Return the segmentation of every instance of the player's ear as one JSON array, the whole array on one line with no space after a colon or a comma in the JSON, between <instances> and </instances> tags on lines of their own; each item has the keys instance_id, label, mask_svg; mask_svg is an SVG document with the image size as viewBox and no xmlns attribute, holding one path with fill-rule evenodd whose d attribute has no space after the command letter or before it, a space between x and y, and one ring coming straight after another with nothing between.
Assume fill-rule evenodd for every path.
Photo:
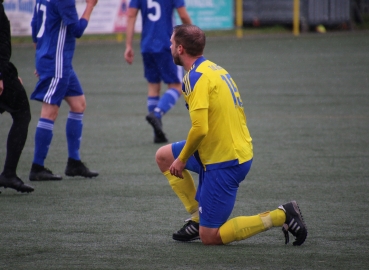
<instances>
[{"instance_id":1,"label":"player's ear","mask_svg":"<svg viewBox=\"0 0 369 270\"><path fill-rule=\"evenodd\" d=\"M177 48L177 50L179 54L183 54L184 53L184 49L182 45L179 45Z\"/></svg>"}]
</instances>

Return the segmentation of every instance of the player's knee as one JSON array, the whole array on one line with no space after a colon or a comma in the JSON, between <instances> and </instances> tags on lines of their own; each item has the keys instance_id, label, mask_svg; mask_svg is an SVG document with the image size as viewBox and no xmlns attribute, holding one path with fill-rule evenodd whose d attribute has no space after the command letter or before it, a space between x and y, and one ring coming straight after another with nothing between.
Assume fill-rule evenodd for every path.
<instances>
[{"instance_id":1,"label":"player's knee","mask_svg":"<svg viewBox=\"0 0 369 270\"><path fill-rule=\"evenodd\" d=\"M81 104L81 109L83 113L86 109L87 105L85 99Z\"/></svg>"},{"instance_id":2,"label":"player's knee","mask_svg":"<svg viewBox=\"0 0 369 270\"><path fill-rule=\"evenodd\" d=\"M218 240L217 242L214 238L207 236L206 236L200 233L200 238L203 244L206 245L219 245Z\"/></svg>"},{"instance_id":3,"label":"player's knee","mask_svg":"<svg viewBox=\"0 0 369 270\"><path fill-rule=\"evenodd\" d=\"M15 113L11 114L14 122L16 122L26 126L28 126L31 120L31 114L29 109L27 110L22 110Z\"/></svg>"},{"instance_id":4,"label":"player's knee","mask_svg":"<svg viewBox=\"0 0 369 270\"><path fill-rule=\"evenodd\" d=\"M81 102L73 104L73 106L71 106L71 111L74 112L79 113L83 113L85 111L86 107L87 106L85 101L81 101Z\"/></svg>"},{"instance_id":5,"label":"player's knee","mask_svg":"<svg viewBox=\"0 0 369 270\"><path fill-rule=\"evenodd\" d=\"M65 99L69 106L71 111L77 113L82 113L85 111L86 107L86 100L84 95L81 96L66 97Z\"/></svg>"},{"instance_id":6,"label":"player's knee","mask_svg":"<svg viewBox=\"0 0 369 270\"><path fill-rule=\"evenodd\" d=\"M223 244L218 232L218 229L214 229L206 228L200 226L200 228L199 235L201 240L204 245L219 245Z\"/></svg>"},{"instance_id":7,"label":"player's knee","mask_svg":"<svg viewBox=\"0 0 369 270\"><path fill-rule=\"evenodd\" d=\"M29 110L25 110L20 117L22 118L23 123L27 124L28 125L30 123L31 119L31 114L29 108L27 109Z\"/></svg>"},{"instance_id":8,"label":"player's knee","mask_svg":"<svg viewBox=\"0 0 369 270\"><path fill-rule=\"evenodd\" d=\"M156 153L155 158L157 164L160 170L163 172L167 171L174 160L174 159L171 153L171 145L167 145L159 148Z\"/></svg>"}]
</instances>

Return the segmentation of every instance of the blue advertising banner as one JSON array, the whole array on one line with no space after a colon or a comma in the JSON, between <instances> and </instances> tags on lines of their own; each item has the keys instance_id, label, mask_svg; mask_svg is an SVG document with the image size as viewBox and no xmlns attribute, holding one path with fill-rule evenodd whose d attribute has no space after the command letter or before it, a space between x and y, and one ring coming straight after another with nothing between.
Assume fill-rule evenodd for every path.
<instances>
[{"instance_id":1,"label":"blue advertising banner","mask_svg":"<svg viewBox=\"0 0 369 270\"><path fill-rule=\"evenodd\" d=\"M204 30L211 30L234 29L233 10L234 0L185 0L186 7L189 14L191 18L193 23L199 27ZM180 24L181 22L177 14L176 15L176 23Z\"/></svg>"}]
</instances>

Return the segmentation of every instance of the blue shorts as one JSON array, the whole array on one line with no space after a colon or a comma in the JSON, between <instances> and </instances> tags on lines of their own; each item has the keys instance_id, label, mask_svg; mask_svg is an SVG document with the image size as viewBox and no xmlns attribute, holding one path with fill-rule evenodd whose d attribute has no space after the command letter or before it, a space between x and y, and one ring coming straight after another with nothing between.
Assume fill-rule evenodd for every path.
<instances>
[{"instance_id":1,"label":"blue shorts","mask_svg":"<svg viewBox=\"0 0 369 270\"><path fill-rule=\"evenodd\" d=\"M199 163L195 158L196 157L192 156L187 161L185 169L200 174L201 169L202 171L202 167ZM175 142L177 143L172 143L172 152L175 160L178 157L184 146L186 141L184 140L185 141Z\"/></svg>"},{"instance_id":2,"label":"blue shorts","mask_svg":"<svg viewBox=\"0 0 369 270\"><path fill-rule=\"evenodd\" d=\"M196 199L199 203L200 225L205 227L214 228L218 228L224 224L228 219L233 210L239 185L246 177L251 167L252 161L251 160L241 164L229 167L218 169L204 171L203 169L199 176L199 183L196 195Z\"/></svg>"},{"instance_id":3,"label":"blue shorts","mask_svg":"<svg viewBox=\"0 0 369 270\"><path fill-rule=\"evenodd\" d=\"M196 199L199 203L200 225L211 228L218 228L226 222L231 214L234 206L239 185L246 177L252 165L252 160L241 164L224 168L204 171L200 163L196 160L194 156L191 156L188 161L185 168L194 172L199 173L199 182L196 195ZM175 159L178 157L185 144L185 140L172 144L172 151Z\"/></svg>"},{"instance_id":4,"label":"blue shorts","mask_svg":"<svg viewBox=\"0 0 369 270\"><path fill-rule=\"evenodd\" d=\"M71 69L69 77L58 78L52 77L40 78L36 85L35 89L31 95L29 99L41 101L46 103L60 106L63 99L68 96L79 96L84 94L82 88L78 79L73 69L72 71Z\"/></svg>"},{"instance_id":5,"label":"blue shorts","mask_svg":"<svg viewBox=\"0 0 369 270\"><path fill-rule=\"evenodd\" d=\"M142 53L144 68L144 75L149 83L159 83L162 81L167 84L176 83L181 83L183 75L183 68L174 64L172 56L170 50L167 51L160 53Z\"/></svg>"}]
</instances>

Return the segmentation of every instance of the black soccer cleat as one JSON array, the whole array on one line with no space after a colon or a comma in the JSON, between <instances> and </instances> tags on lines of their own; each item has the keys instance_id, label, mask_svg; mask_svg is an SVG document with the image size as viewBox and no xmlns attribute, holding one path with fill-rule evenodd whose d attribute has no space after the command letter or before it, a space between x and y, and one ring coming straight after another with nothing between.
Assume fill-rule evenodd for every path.
<instances>
[{"instance_id":1,"label":"black soccer cleat","mask_svg":"<svg viewBox=\"0 0 369 270\"><path fill-rule=\"evenodd\" d=\"M82 161L73 159L72 158L68 158L67 167L66 165L65 174L68 176L73 176L71 177L78 176L82 176L88 178L90 178L95 177L99 175L99 173L94 171L90 171L90 170Z\"/></svg>"},{"instance_id":2,"label":"black soccer cleat","mask_svg":"<svg viewBox=\"0 0 369 270\"><path fill-rule=\"evenodd\" d=\"M280 209L284 211L286 215L286 220L282 228L285 238L285 243L286 245L289 241L289 236L288 232L290 232L294 237L295 235L295 240L293 243L294 246L298 246L302 245L305 241L307 236L307 228L305 224L303 219L302 214L296 201L292 201L290 202L282 205L278 207Z\"/></svg>"},{"instance_id":3,"label":"black soccer cleat","mask_svg":"<svg viewBox=\"0 0 369 270\"><path fill-rule=\"evenodd\" d=\"M31 181L57 181L62 180L62 177L60 175L54 174L53 175L52 171L47 168L46 168L43 166L33 163L31 169L29 177L30 182Z\"/></svg>"},{"instance_id":4,"label":"black soccer cleat","mask_svg":"<svg viewBox=\"0 0 369 270\"><path fill-rule=\"evenodd\" d=\"M161 119L157 118L153 112L150 112L146 117L146 119L151 126L153 127L154 131L154 143L164 143L168 142L168 139L167 139L165 134L162 129L162 124Z\"/></svg>"},{"instance_id":5,"label":"black soccer cleat","mask_svg":"<svg viewBox=\"0 0 369 270\"><path fill-rule=\"evenodd\" d=\"M4 175L0 175L0 187L16 189L15 190L22 193L29 193L34 191L34 188L28 185L24 184L24 182L18 177L16 175L11 177L7 177Z\"/></svg>"},{"instance_id":6,"label":"black soccer cleat","mask_svg":"<svg viewBox=\"0 0 369 270\"><path fill-rule=\"evenodd\" d=\"M180 230L173 234L172 238L175 240L185 242L191 241L195 240L200 239L199 234L199 223L195 222L191 220L188 220L185 224Z\"/></svg>"}]
</instances>

